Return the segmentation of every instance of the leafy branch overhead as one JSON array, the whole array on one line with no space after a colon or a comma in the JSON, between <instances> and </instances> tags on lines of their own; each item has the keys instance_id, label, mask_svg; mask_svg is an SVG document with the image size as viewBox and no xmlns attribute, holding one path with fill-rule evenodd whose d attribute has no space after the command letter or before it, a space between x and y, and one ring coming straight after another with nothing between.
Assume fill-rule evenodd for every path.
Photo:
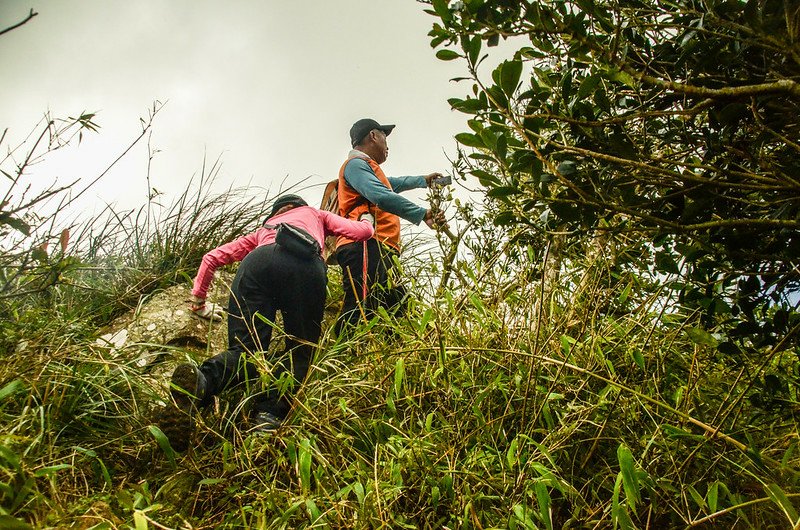
<instances>
[{"instance_id":1,"label":"leafy branch overhead","mask_svg":"<svg viewBox=\"0 0 800 530\"><path fill-rule=\"evenodd\" d=\"M438 59L465 61L472 93L449 101L452 107L470 116L467 131L456 137L470 152L459 159L465 172L475 175L501 206L495 223L570 233L577 237L603 232L631 231L642 235L670 258L660 262L662 273L677 272L679 263L697 285L720 283L725 290L740 289L735 308L748 313L768 292L773 300L800 288L797 259L800 254L800 125L800 5L782 0L748 1L570 0L548 1L495 0L432 1L428 12L438 18L429 34ZM488 74L483 63L491 53L506 58Z\"/></svg>"}]
</instances>

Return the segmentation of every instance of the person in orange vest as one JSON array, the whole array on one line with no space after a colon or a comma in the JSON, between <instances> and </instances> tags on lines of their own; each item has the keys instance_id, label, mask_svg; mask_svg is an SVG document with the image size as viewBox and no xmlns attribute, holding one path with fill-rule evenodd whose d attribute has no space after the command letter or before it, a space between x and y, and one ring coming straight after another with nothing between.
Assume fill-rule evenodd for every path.
<instances>
[{"instance_id":1,"label":"person in orange vest","mask_svg":"<svg viewBox=\"0 0 800 530\"><path fill-rule=\"evenodd\" d=\"M396 125L382 125L373 119L365 118L354 123L350 130L351 150L339 173L338 197L339 203L339 215L351 220L370 219L375 229L375 235L363 244L341 236L337 239L336 258L343 271L344 303L335 327L337 334L358 321L363 310L368 318L379 306L399 312L404 311L406 291L394 273L394 258L400 254L400 217L417 225L423 222L432 229L447 224L443 213L418 206L398 193L408 190L434 186L434 180L443 177L439 172L421 176L387 177L379 166L388 158L387 137Z\"/></svg>"}]
</instances>

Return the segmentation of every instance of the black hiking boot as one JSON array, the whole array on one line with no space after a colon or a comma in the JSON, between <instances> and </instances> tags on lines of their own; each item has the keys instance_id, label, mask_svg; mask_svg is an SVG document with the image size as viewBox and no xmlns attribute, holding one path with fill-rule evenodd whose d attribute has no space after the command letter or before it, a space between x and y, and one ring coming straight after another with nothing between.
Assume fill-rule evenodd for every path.
<instances>
[{"instance_id":1,"label":"black hiking boot","mask_svg":"<svg viewBox=\"0 0 800 530\"><path fill-rule=\"evenodd\" d=\"M276 431L281 426L282 420L270 412L259 412L253 417L252 422L253 425L250 430L251 433L271 433Z\"/></svg>"},{"instance_id":2,"label":"black hiking boot","mask_svg":"<svg viewBox=\"0 0 800 530\"><path fill-rule=\"evenodd\" d=\"M185 451L188 447L190 439L194 429L194 414L198 405L204 400L207 386L205 377L196 366L187 363L178 365L174 371L171 380L171 390L172 404L167 406L162 418L162 430L168 439L173 449L180 452Z\"/></svg>"}]
</instances>

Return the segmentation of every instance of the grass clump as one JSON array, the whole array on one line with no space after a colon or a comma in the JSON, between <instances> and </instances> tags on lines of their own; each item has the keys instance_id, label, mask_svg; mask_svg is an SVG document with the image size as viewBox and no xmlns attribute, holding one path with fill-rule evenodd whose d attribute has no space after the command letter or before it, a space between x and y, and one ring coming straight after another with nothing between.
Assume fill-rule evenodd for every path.
<instances>
[{"instance_id":1,"label":"grass clump","mask_svg":"<svg viewBox=\"0 0 800 530\"><path fill-rule=\"evenodd\" d=\"M258 226L264 202L231 192L217 196L187 191L171 208L108 215L71 230L71 246L26 267L25 274L41 274L60 263L56 281L33 293L12 271L24 262L5 253L4 333L0 391L0 524L46 528L715 528L793 528L798 522L797 351L754 345L734 357L719 350L720 338L640 263L616 259L639 243L619 235L602 242L614 252L571 252L533 234L503 233L470 207L458 209L460 231L443 240L440 251L424 245L407 251L403 261L413 298L405 316L378 315L344 342L326 334L289 420L273 435L249 435L241 392L224 394L202 417L190 450L176 454L154 422L154 413L166 400L168 374L180 358L201 361L209 352L190 346L161 347L168 353L160 366L141 362L140 344L118 350L95 343L101 326L132 309L157 289L189 279L205 250ZM337 268L330 269L328 321L335 316L341 296ZM259 362L268 375L271 357Z\"/></svg>"}]
</instances>

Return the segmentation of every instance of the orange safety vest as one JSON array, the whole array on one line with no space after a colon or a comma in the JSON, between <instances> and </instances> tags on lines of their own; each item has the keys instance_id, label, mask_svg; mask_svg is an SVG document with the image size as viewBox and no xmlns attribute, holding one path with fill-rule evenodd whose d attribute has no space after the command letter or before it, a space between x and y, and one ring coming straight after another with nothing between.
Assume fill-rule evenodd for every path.
<instances>
[{"instance_id":1,"label":"orange safety vest","mask_svg":"<svg viewBox=\"0 0 800 530\"><path fill-rule=\"evenodd\" d=\"M391 184L378 164L371 158L358 156L349 158L341 167L339 174L338 196L339 208L339 215L352 220L358 220L361 215L368 212L375 217L375 238L379 241L400 252L400 221L398 216L384 211L370 203L345 181L344 174L346 165L355 158L360 158L367 161L378 179L392 191ZM336 246L337 248L354 241L340 236L337 240Z\"/></svg>"}]
</instances>

